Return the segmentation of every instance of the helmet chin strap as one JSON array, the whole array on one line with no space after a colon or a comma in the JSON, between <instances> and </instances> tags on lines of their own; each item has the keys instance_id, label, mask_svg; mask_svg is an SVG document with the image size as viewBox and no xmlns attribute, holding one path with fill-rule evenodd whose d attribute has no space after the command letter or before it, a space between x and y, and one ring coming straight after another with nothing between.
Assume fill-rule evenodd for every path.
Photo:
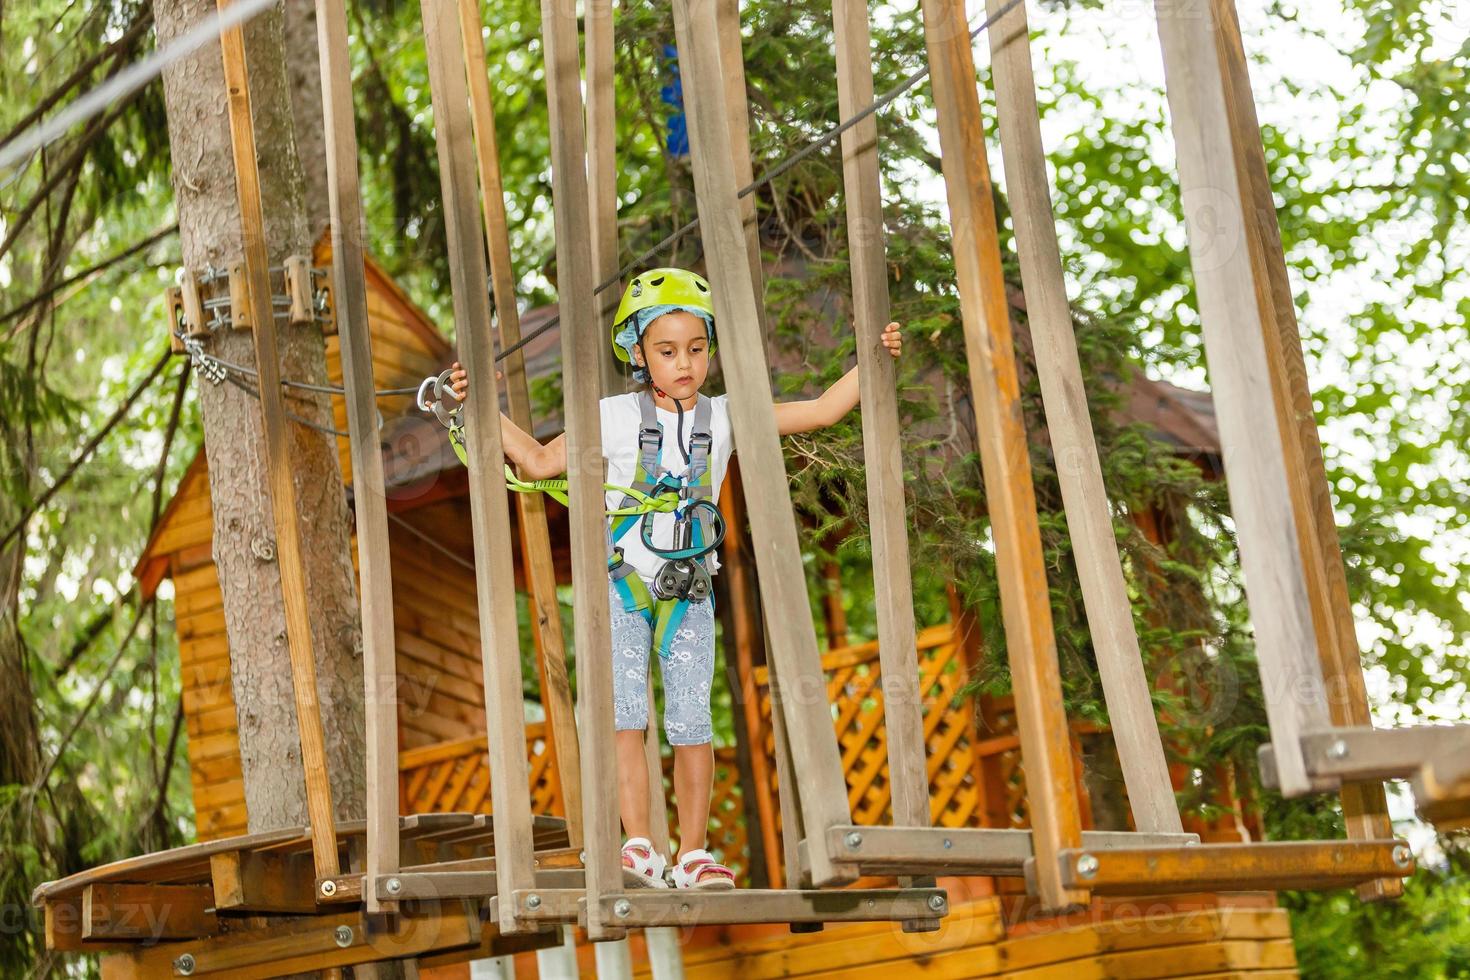
<instances>
[{"instance_id":1,"label":"helmet chin strap","mask_svg":"<svg viewBox=\"0 0 1470 980\"><path fill-rule=\"evenodd\" d=\"M639 366L649 373L650 378L649 385L655 395L667 398L674 402L678 418L676 444L688 465L692 465L691 455L683 437L685 410L681 400L670 395L663 389L652 381L652 376L646 364L646 355L644 355L645 363ZM637 346L640 354L644 353L640 341Z\"/></svg>"}]
</instances>

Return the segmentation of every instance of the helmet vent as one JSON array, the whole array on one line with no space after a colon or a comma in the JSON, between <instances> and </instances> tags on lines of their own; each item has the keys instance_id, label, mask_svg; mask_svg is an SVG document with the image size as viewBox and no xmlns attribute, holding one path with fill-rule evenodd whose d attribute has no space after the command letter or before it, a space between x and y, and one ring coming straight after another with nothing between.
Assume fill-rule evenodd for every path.
<instances>
[{"instance_id":1,"label":"helmet vent","mask_svg":"<svg viewBox=\"0 0 1470 980\"><path fill-rule=\"evenodd\" d=\"M661 276L659 278L651 280L650 284L653 286L660 286L666 281L666 277Z\"/></svg>"},{"instance_id":2,"label":"helmet vent","mask_svg":"<svg viewBox=\"0 0 1470 980\"><path fill-rule=\"evenodd\" d=\"M701 292L707 293L709 290L707 286L700 280L696 279L694 282L697 289Z\"/></svg>"}]
</instances>

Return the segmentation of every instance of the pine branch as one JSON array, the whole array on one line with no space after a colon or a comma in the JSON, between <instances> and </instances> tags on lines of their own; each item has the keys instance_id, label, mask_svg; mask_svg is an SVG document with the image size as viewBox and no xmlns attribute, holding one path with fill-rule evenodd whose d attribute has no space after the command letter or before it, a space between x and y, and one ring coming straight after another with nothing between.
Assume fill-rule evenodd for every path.
<instances>
[{"instance_id":1,"label":"pine branch","mask_svg":"<svg viewBox=\"0 0 1470 980\"><path fill-rule=\"evenodd\" d=\"M118 666L123 656L142 623L146 609L155 601L151 596L141 604L128 631L119 644L117 650L101 676L97 679L95 688L81 711L77 713L67 731L59 742L50 762L30 787L33 792L46 784L62 758L68 745L99 700L102 692Z\"/></svg>"},{"instance_id":2,"label":"pine branch","mask_svg":"<svg viewBox=\"0 0 1470 980\"><path fill-rule=\"evenodd\" d=\"M0 551L17 535L33 515L42 507L70 480L110 431L118 425L127 414L134 403L161 372L171 356L170 351L165 351L146 376L131 390L117 410L91 438L60 477L29 507L25 510L17 521L0 540Z\"/></svg>"},{"instance_id":3,"label":"pine branch","mask_svg":"<svg viewBox=\"0 0 1470 980\"><path fill-rule=\"evenodd\" d=\"M176 222L127 248L39 292L16 307L0 315L0 326L23 316L38 305L47 301L64 289L100 274L133 256L146 250L164 239L177 233L178 227ZM33 320L17 326L6 337L7 341L14 338L18 332L37 322Z\"/></svg>"},{"instance_id":4,"label":"pine branch","mask_svg":"<svg viewBox=\"0 0 1470 980\"><path fill-rule=\"evenodd\" d=\"M73 88L85 80L97 66L110 57L117 57L120 63L131 60L132 47L153 22L152 5L144 3L141 8L139 16L121 37L95 53L74 70L71 74L46 95L0 139L0 148L11 143L23 132L37 122Z\"/></svg>"}]
</instances>

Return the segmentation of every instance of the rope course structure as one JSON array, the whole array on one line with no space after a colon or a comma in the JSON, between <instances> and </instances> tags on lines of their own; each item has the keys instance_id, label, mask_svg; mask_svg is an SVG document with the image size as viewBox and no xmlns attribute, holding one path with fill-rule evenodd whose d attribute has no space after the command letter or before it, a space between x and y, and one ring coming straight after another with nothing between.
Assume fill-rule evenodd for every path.
<instances>
[{"instance_id":1,"label":"rope course structure","mask_svg":"<svg viewBox=\"0 0 1470 980\"><path fill-rule=\"evenodd\" d=\"M1158 19L1191 255L1272 736L1262 766L1286 795L1341 791L1349 840L1206 845L1182 830L1140 655L1084 392L1046 177L1024 0L987 0L987 18L972 30L955 0L920 0L928 64L875 100L867 5L832 0L841 125L751 181L737 5L729 0L672 0L699 217L612 276L604 244L612 176L589 181L587 161L610 161L611 126L582 124L608 92L584 99L574 6L542 0L559 301L560 336L569 460L600 458L599 361L607 309L597 296L681 235L700 232L720 334L733 428L741 453L766 626L788 888L712 892L626 888L619 862L611 672L602 472L573 465L567 480L579 700L574 713L557 614L541 615L547 726L567 792L566 820L533 816L527 777L518 643L510 512L498 418L501 361L512 419L528 427L530 410L514 282L477 0L421 0L454 308L471 393L462 406L486 715L492 814L399 814L392 579L376 397L415 389L374 391L362 244L347 233L362 220L344 2L317 0L333 252L331 293L344 366L341 389L280 379L275 351L276 312L264 243L245 51L238 17L221 32L246 252L239 267L257 358L253 369L208 355L205 337L180 337L195 359L250 391L261 404L311 825L135 858L41 885L34 896L49 917L86 908L80 935L47 930L56 948L105 950L116 976L265 976L446 951L480 956L554 943L560 925L579 924L595 942L620 938L633 928L724 923L898 921L908 930L934 929L950 907L936 876L1023 877L1046 910L1067 910L1103 896L1353 886L1365 897L1393 896L1415 863L1407 845L1392 838L1381 780L1411 778L1423 814L1447 827L1470 817L1470 728L1371 729L1351 615L1234 5L1220 0L1182 16L1161 2ZM882 227L876 112L928 76L933 87L979 453L994 534L997 571L1032 826L1029 830L940 828L931 821L893 366L879 340L889 314L883 236L857 231ZM824 683L759 331L759 263L748 196L804 156L840 139L848 225L893 823L859 826L849 804ZM1048 429L1058 456L1063 501L1136 831L1084 833L1072 765L971 42L987 30L1006 173ZM283 386L346 398L360 562L368 800L365 821L333 821L284 428ZM556 601L545 507L534 494L516 494L528 577L539 604ZM165 941L144 946L109 909L123 897L145 906ZM588 37L589 88L612 85L606 33ZM851 887L866 875L898 878L897 887Z\"/></svg>"}]
</instances>

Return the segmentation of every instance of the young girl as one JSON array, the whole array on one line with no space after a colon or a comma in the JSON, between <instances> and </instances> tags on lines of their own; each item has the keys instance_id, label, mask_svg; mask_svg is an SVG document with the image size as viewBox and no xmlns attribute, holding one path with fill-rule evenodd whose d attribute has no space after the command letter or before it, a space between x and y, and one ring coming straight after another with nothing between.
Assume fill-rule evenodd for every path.
<instances>
[{"instance_id":1,"label":"young girl","mask_svg":"<svg viewBox=\"0 0 1470 980\"><path fill-rule=\"evenodd\" d=\"M705 849L713 770L710 694L714 673L714 613L708 578L719 566L714 550L723 531L715 506L733 447L726 396L701 396L715 348L715 326L709 286L703 278L685 270L664 268L647 271L631 280L614 318L613 341L617 357L634 365L634 377L645 389L600 400L602 443L610 484L633 487L650 496L678 494L678 511L611 517L609 525L609 579L620 818L628 839L621 852L625 878L632 887L665 887L666 856L656 853L650 841L649 777L644 745L649 710L647 675L651 653L658 651L665 693L664 728L675 757L674 785L680 832L679 856L671 875L675 888L734 888L734 875ZM860 402L856 367L815 399L775 404L779 434L799 433L833 425ZM542 445L502 414L503 451L527 479L550 479L567 471L566 434ZM889 323L881 341L894 358L902 351L899 323ZM455 397L462 400L467 387L466 373L456 362L451 378ZM630 506L637 499L613 490L606 497L609 511Z\"/></svg>"}]
</instances>

